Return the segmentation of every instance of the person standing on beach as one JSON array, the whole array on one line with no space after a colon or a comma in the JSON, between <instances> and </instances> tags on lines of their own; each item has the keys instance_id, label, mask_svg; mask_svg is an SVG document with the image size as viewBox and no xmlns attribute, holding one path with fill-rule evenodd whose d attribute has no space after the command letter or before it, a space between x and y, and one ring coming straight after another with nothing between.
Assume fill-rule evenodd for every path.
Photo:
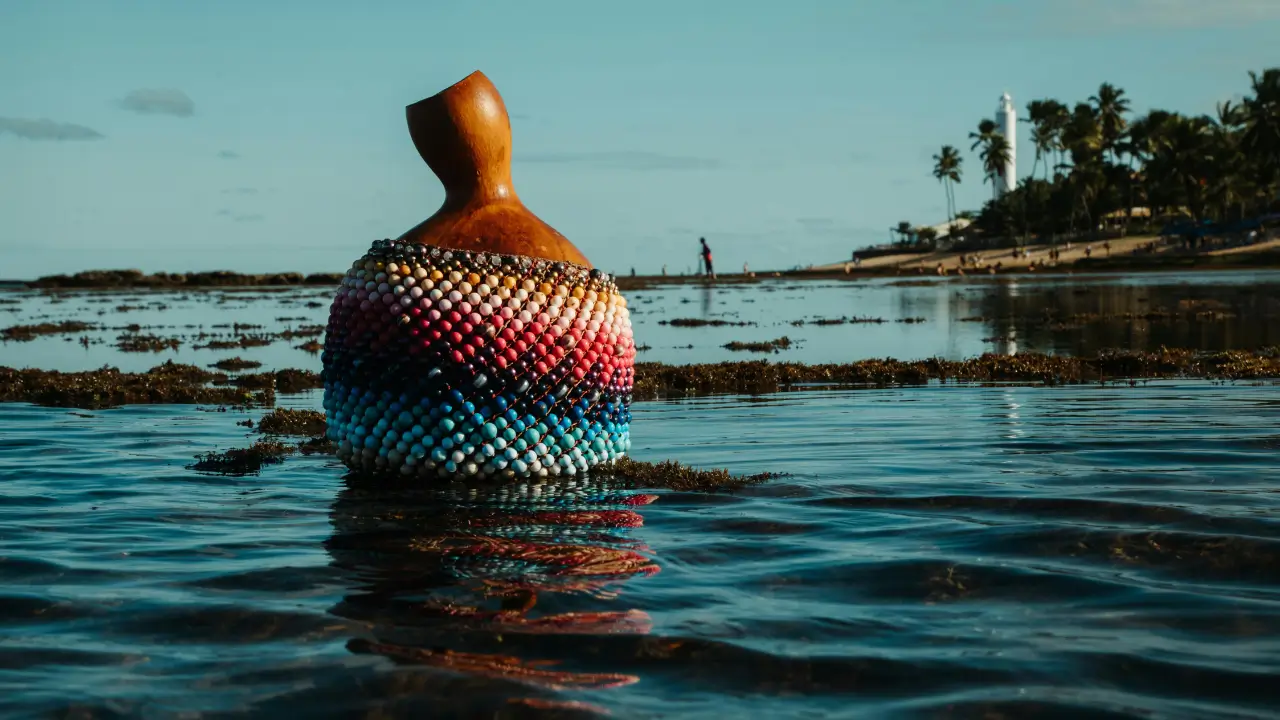
<instances>
[{"instance_id":1,"label":"person standing on beach","mask_svg":"<svg viewBox=\"0 0 1280 720\"><path fill-rule=\"evenodd\" d=\"M700 239L701 246L700 253L705 269L706 275L714 279L715 275L713 267L712 254L710 249L704 237Z\"/></svg>"}]
</instances>

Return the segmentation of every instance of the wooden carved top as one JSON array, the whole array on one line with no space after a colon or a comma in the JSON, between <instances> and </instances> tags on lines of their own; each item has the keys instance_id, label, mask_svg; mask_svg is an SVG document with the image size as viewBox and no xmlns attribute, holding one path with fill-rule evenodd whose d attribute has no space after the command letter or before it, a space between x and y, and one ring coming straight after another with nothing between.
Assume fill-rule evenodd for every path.
<instances>
[{"instance_id":1,"label":"wooden carved top","mask_svg":"<svg viewBox=\"0 0 1280 720\"><path fill-rule=\"evenodd\" d=\"M435 95L408 106L406 112L410 135L418 152L442 183L446 192L445 202L435 214L401 236L401 240L463 250L510 254L572 262L591 268L589 260L566 238L524 207L511 184L511 129L506 107L495 86L478 70L456 84Z\"/></svg>"}]
</instances>

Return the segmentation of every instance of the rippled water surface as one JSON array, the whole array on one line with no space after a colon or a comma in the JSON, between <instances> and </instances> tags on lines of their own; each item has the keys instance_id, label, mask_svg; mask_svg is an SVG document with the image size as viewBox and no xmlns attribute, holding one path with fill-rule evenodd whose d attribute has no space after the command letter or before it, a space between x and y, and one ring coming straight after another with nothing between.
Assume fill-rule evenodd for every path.
<instances>
[{"instance_id":1,"label":"rippled water surface","mask_svg":"<svg viewBox=\"0 0 1280 720\"><path fill-rule=\"evenodd\" d=\"M444 486L370 487L349 481L332 457L293 455L253 476L218 476L189 470L196 453L246 446L258 438L237 423L263 414L186 406L136 406L89 412L0 403L0 716L146 717L194 716L647 717L1276 717L1280 693L1280 385L1167 382L1102 387L939 386L718 398L636 404L633 456L743 472L786 472L780 479L730 495L656 491L600 481L475 489ZM1280 344L1280 272L898 280L660 287L629 293L642 360L693 362L762 357L726 350L725 343L790 337L792 346L772 359L822 362L877 357L968 357L985 351L1083 353L1107 347L1253 349ZM100 325L89 331L0 343L0 365L79 371L109 365L140 371L168 359L205 365L235 355L275 367L320 368L304 346L327 316L328 288L275 291L0 293L0 326L79 319ZM177 349L125 354L114 347L123 335L179 339ZM740 322L741 326L686 328L661 323L678 318ZM285 404L318 409L319 393L281 397ZM196 347L249 336L262 342L249 348ZM842 316L881 321L815 326Z\"/></svg>"},{"instance_id":2,"label":"rippled water surface","mask_svg":"<svg viewBox=\"0 0 1280 720\"><path fill-rule=\"evenodd\" d=\"M195 453L250 443L238 421L259 415L158 405L86 412L0 404L0 716L149 716L589 717L606 711L620 717L1273 717L1280 700L1280 387L1162 382L1148 385L1056 388L949 386L802 393L636 405L633 455L747 472L786 471L790 476L734 494L653 492L591 484L504 488L475 492L446 487L370 488L350 484L330 457L295 455L253 477L213 476L186 469ZM318 407L314 393L287 399L298 406Z\"/></svg>"},{"instance_id":3,"label":"rippled water surface","mask_svg":"<svg viewBox=\"0 0 1280 720\"><path fill-rule=\"evenodd\" d=\"M1260 348L1280 345L1280 271L1204 273L1158 273L1128 277L1116 275L1030 275L965 278L896 278L808 281L769 279L754 284L670 285L628 292L641 361L687 363L763 357L749 352L732 352L723 346L734 341L757 342L788 338L792 345L772 358L808 362L846 362L869 358L967 358L986 352L1092 353L1104 348L1151 350L1164 346L1211 350ZM267 367L319 368L319 356L302 348L307 340L315 340L327 319L331 287L182 291L70 291L64 292L0 291L0 326L80 320L97 324L89 331L38 337L28 342L0 342L0 365L73 371L95 369L107 363L126 371L142 371L166 360L204 365L233 355L260 361ZM155 352L119 353L116 342L133 334L178 340L178 347ZM248 336L266 342L259 347L216 349L207 345ZM743 324L688 328L662 323L688 319ZM842 319L861 322L819 325L814 322Z\"/></svg>"}]
</instances>

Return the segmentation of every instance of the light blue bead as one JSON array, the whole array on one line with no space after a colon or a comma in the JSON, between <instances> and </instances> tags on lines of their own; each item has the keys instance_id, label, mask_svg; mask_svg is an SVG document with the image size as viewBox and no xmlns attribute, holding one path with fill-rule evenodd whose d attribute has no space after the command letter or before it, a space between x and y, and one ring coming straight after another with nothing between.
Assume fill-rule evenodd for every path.
<instances>
[{"instance_id":1,"label":"light blue bead","mask_svg":"<svg viewBox=\"0 0 1280 720\"><path fill-rule=\"evenodd\" d=\"M523 461L518 459L511 463L512 468L518 473L522 474L527 472L528 468L527 464Z\"/></svg>"},{"instance_id":2,"label":"light blue bead","mask_svg":"<svg viewBox=\"0 0 1280 720\"><path fill-rule=\"evenodd\" d=\"M438 463L443 463L448 459L448 455L445 449L437 446L432 452L431 456L433 460Z\"/></svg>"},{"instance_id":3,"label":"light blue bead","mask_svg":"<svg viewBox=\"0 0 1280 720\"><path fill-rule=\"evenodd\" d=\"M481 428L481 433L484 438L491 440L497 437L498 433L497 427L492 423L485 423Z\"/></svg>"},{"instance_id":4,"label":"light blue bead","mask_svg":"<svg viewBox=\"0 0 1280 720\"><path fill-rule=\"evenodd\" d=\"M443 418L440 422L439 426L446 432L452 432L456 426L456 424L452 419L448 418Z\"/></svg>"}]
</instances>

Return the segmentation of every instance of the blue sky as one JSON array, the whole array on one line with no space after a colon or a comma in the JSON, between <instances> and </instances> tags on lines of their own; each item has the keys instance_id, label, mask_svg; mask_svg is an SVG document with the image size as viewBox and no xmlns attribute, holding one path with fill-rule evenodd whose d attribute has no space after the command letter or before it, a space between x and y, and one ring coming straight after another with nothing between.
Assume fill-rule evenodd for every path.
<instances>
[{"instance_id":1,"label":"blue sky","mask_svg":"<svg viewBox=\"0 0 1280 720\"><path fill-rule=\"evenodd\" d=\"M402 108L480 69L494 79L513 117L516 188L528 206L571 239L598 265L617 272L691 268L699 234L708 237L720 268L777 268L842 260L854 247L882 241L897 221L942 222L944 193L930 175L930 156L946 142L966 151L967 172L957 194L961 207L976 207L988 196L966 136L1008 90L1021 110L1031 98L1085 99L1105 80L1125 88L1139 111L1155 106L1199 114L1247 89L1247 71L1277 64L1280 5L1276 0L827 0L614 3L594 1L364 2L224 0L220 2L6 0L0 8L0 279L102 268L340 271L375 238L394 237L434 212L444 193L414 151L405 128ZM1024 127L1019 148L1021 173L1031 169Z\"/></svg>"}]
</instances>

